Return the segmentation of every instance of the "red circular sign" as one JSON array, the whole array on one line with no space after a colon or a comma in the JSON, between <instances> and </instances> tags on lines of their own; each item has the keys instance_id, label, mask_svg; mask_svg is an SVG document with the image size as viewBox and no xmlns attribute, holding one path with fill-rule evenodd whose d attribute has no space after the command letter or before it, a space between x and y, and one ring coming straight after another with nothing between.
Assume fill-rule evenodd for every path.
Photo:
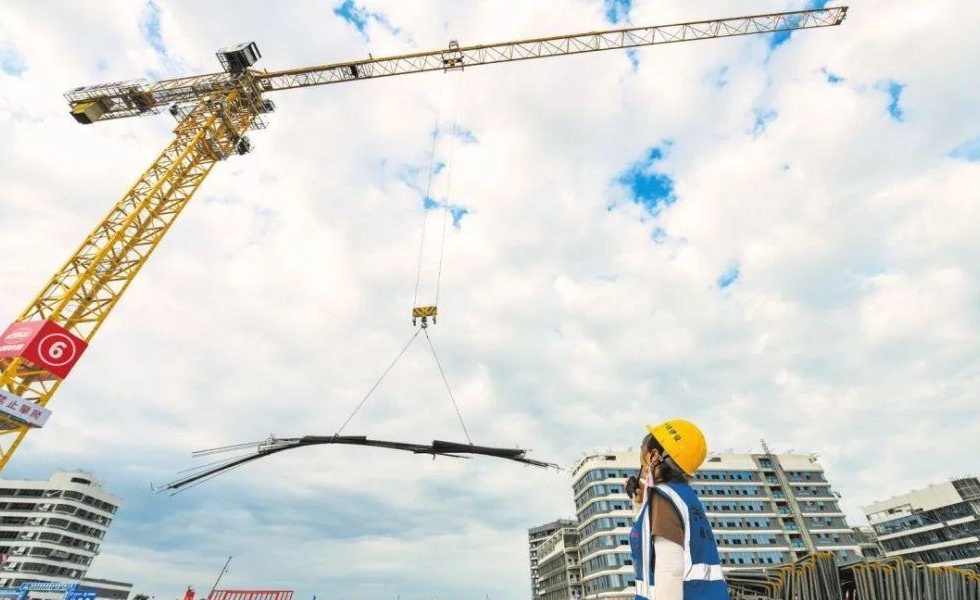
<instances>
[{"instance_id":1,"label":"red circular sign","mask_svg":"<svg viewBox=\"0 0 980 600\"><path fill-rule=\"evenodd\" d=\"M46 362L48 366L59 367L70 363L75 359L77 352L77 348L74 340L68 335L61 333L51 333L42 338L38 345L38 352L41 359Z\"/></svg>"}]
</instances>

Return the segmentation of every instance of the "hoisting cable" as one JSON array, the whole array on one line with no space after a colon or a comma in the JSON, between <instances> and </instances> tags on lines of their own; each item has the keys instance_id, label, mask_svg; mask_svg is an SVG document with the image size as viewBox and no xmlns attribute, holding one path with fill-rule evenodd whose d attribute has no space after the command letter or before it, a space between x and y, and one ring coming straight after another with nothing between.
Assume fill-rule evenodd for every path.
<instances>
[{"instance_id":1,"label":"hoisting cable","mask_svg":"<svg viewBox=\"0 0 980 600\"><path fill-rule=\"evenodd\" d=\"M422 329L417 329L396 357L384 371L360 402L354 409L337 431L336 435L340 435L353 418L360 410L387 375L408 349L414 341Z\"/></svg>"},{"instance_id":2,"label":"hoisting cable","mask_svg":"<svg viewBox=\"0 0 980 600\"><path fill-rule=\"evenodd\" d=\"M451 141L447 169L447 180L443 216L442 232L441 236L435 295L435 306L439 305L439 299L447 225L451 211L451 202L450 204L455 149L458 137L458 120L461 98L462 70L457 77L454 113L451 132Z\"/></svg>"},{"instance_id":3,"label":"hoisting cable","mask_svg":"<svg viewBox=\"0 0 980 600\"><path fill-rule=\"evenodd\" d=\"M423 220L420 237L419 249L413 307L418 306L418 294L420 286L422 265L426 232L426 227L428 210L425 204L429 199L434 172L436 147L439 136L439 131L441 120L442 104L445 85L445 79L441 79L434 129L432 133L432 141L430 151L430 163L427 178L425 193L423 200Z\"/></svg>"},{"instance_id":4,"label":"hoisting cable","mask_svg":"<svg viewBox=\"0 0 980 600\"><path fill-rule=\"evenodd\" d=\"M451 388L433 344L426 328L420 328L425 332L425 336L430 348L452 404L454 408L465 436L471 447L473 443L465 424L459 408L456 402Z\"/></svg>"}]
</instances>

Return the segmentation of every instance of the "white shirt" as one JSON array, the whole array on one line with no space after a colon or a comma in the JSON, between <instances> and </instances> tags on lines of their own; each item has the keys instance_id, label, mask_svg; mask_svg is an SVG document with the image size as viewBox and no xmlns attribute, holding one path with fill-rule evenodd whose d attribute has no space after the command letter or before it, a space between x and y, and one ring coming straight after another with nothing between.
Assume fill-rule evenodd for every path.
<instances>
[{"instance_id":1,"label":"white shirt","mask_svg":"<svg viewBox=\"0 0 980 600\"><path fill-rule=\"evenodd\" d=\"M655 586L653 592L653 600L683 600L684 554L682 546L672 541L659 537L654 537L654 550L655 554L654 569L654 578Z\"/></svg>"}]
</instances>

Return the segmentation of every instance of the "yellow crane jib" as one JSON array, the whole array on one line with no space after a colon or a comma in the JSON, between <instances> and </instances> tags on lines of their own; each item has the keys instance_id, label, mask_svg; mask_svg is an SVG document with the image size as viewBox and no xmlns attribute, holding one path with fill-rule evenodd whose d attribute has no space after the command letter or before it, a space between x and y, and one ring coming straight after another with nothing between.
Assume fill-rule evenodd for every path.
<instances>
[{"instance_id":1,"label":"yellow crane jib","mask_svg":"<svg viewBox=\"0 0 980 600\"><path fill-rule=\"evenodd\" d=\"M847 6L841 6L642 27L634 27L467 46L454 42L438 50L271 71L253 69L261 54L253 41L217 51L222 71L156 81L132 80L76 88L65 94L73 119L83 124L155 114L167 109L177 120L173 139L109 211L0 338L0 472L4 468L27 433L47 420L47 405L76 361L213 167L226 158L252 150L245 132L266 127L264 116L276 107L265 95L270 92L424 72L443 71L517 61L709 39L838 26L846 19ZM413 323L435 321L436 306L413 309Z\"/></svg>"},{"instance_id":2,"label":"yellow crane jib","mask_svg":"<svg viewBox=\"0 0 980 600\"><path fill-rule=\"evenodd\" d=\"M431 316L433 324L436 324L437 312L437 306L422 306L413 308L412 313L412 325L417 326L417 320L421 318L421 327L425 328L428 324L427 319Z\"/></svg>"}]
</instances>

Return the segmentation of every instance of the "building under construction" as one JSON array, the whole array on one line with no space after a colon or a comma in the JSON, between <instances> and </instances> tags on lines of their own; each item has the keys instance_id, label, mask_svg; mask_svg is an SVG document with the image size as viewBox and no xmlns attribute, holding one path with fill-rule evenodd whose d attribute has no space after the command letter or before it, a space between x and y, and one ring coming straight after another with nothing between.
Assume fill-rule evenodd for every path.
<instances>
[{"instance_id":1,"label":"building under construction","mask_svg":"<svg viewBox=\"0 0 980 600\"><path fill-rule=\"evenodd\" d=\"M562 520L562 526L540 543L536 550L537 571L532 581L532 587L537 590L537 600L577 600L582 597L581 568L578 547L579 534L575 520Z\"/></svg>"},{"instance_id":2,"label":"building under construction","mask_svg":"<svg viewBox=\"0 0 980 600\"><path fill-rule=\"evenodd\" d=\"M965 477L929 486L876 502L864 507L864 511L886 556L924 563L936 567L956 567L980 571L980 480L976 477Z\"/></svg>"},{"instance_id":3,"label":"building under construction","mask_svg":"<svg viewBox=\"0 0 980 600\"><path fill-rule=\"evenodd\" d=\"M531 528L528 531L529 562L530 570L531 596L532 600L542 600L542 591L540 570L541 556L540 550L544 544L557 534L565 530L577 527L577 521L570 519L560 519Z\"/></svg>"}]
</instances>

